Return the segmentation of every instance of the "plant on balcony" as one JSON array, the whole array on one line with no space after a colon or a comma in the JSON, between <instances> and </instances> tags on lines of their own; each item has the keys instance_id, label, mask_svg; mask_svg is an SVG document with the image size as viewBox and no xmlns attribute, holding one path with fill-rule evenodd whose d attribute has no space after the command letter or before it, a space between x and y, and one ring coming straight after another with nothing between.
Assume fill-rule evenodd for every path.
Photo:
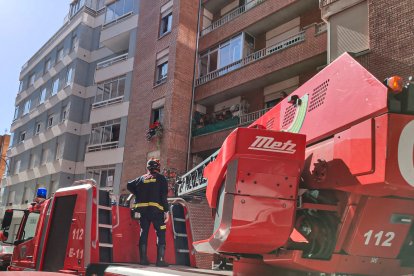
<instances>
[{"instance_id":1,"label":"plant on balcony","mask_svg":"<svg viewBox=\"0 0 414 276\"><path fill-rule=\"evenodd\" d=\"M176 185L178 178L178 170L174 168L164 168L162 172L162 173L165 177L167 179L168 185L169 195L174 196L176 195Z\"/></svg>"},{"instance_id":2,"label":"plant on balcony","mask_svg":"<svg viewBox=\"0 0 414 276\"><path fill-rule=\"evenodd\" d=\"M146 137L147 141L151 141L153 137L158 137L160 141L161 137L162 139L163 133L163 128L160 122L157 121L150 125L150 126L146 133Z\"/></svg>"}]
</instances>

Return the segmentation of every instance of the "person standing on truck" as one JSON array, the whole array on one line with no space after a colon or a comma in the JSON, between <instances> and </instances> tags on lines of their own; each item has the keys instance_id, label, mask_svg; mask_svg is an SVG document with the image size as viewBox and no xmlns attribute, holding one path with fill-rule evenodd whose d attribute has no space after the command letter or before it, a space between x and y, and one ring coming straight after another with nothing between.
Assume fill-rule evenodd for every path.
<instances>
[{"instance_id":1,"label":"person standing on truck","mask_svg":"<svg viewBox=\"0 0 414 276\"><path fill-rule=\"evenodd\" d=\"M139 245L140 261L140 265L150 265L147 256L147 244L150 225L152 223L156 231L157 237L157 258L156 265L162 267L168 266L164 259L166 244L165 234L166 230L166 224L169 218L168 211L168 203L167 199L168 189L168 183L165 177L160 174L160 160L152 158L147 163L147 173L127 183L127 188L131 193L135 195L135 199L134 210L139 213L139 220L141 229Z\"/></svg>"}]
</instances>

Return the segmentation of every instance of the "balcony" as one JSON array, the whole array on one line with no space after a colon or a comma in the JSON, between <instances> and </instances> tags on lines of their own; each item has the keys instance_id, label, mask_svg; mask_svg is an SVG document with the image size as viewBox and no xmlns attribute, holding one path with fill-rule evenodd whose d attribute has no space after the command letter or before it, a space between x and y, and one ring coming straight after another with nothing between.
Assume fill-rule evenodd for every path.
<instances>
[{"instance_id":1,"label":"balcony","mask_svg":"<svg viewBox=\"0 0 414 276\"><path fill-rule=\"evenodd\" d=\"M193 129L193 137L212 133L217 132L228 129L233 129L237 127L245 126L250 124L266 113L270 108L260 110L256 111L250 113L244 114L223 120L220 120L200 128Z\"/></svg>"},{"instance_id":2,"label":"balcony","mask_svg":"<svg viewBox=\"0 0 414 276\"><path fill-rule=\"evenodd\" d=\"M96 68L95 75L95 83L99 83L117 76L123 75L127 73L132 71L133 69L134 58L132 57L128 58L128 53L127 53L109 59L98 63Z\"/></svg>"},{"instance_id":3,"label":"balcony","mask_svg":"<svg viewBox=\"0 0 414 276\"><path fill-rule=\"evenodd\" d=\"M102 166L110 164L116 164L121 163L123 162L123 158L124 148L122 147L118 147L118 143L115 148L109 148L105 150L87 152L85 155L85 161L84 163L85 167L95 167ZM110 145L106 145L104 146L111 147L111 145ZM94 148L98 145L93 145Z\"/></svg>"},{"instance_id":4,"label":"balcony","mask_svg":"<svg viewBox=\"0 0 414 276\"><path fill-rule=\"evenodd\" d=\"M88 145L87 148L87 152L94 152L106 150L118 148L119 141L112 141L114 142L110 142L94 145Z\"/></svg>"},{"instance_id":5,"label":"balcony","mask_svg":"<svg viewBox=\"0 0 414 276\"><path fill-rule=\"evenodd\" d=\"M262 3L267 0L252 0L254 1L249 1L248 3L233 10L226 14L222 17L219 19L215 21L210 25L202 30L200 36L203 36L216 29L229 22L243 14L249 10Z\"/></svg>"},{"instance_id":6,"label":"balcony","mask_svg":"<svg viewBox=\"0 0 414 276\"><path fill-rule=\"evenodd\" d=\"M197 79L196 82L196 87L201 85L217 78L233 71L234 70L241 68L266 57L281 51L287 48L295 45L304 41L305 41L305 31L298 34L275 45L263 49L253 53L244 58L240 60L223 67L208 74Z\"/></svg>"},{"instance_id":7,"label":"balcony","mask_svg":"<svg viewBox=\"0 0 414 276\"><path fill-rule=\"evenodd\" d=\"M255 89L261 87L287 79L314 69L326 63L327 36L320 24L312 24L297 34L272 46L257 51L237 61L203 76L196 80L195 102L203 105L221 100L224 92L228 95L234 97Z\"/></svg>"},{"instance_id":8,"label":"balcony","mask_svg":"<svg viewBox=\"0 0 414 276\"><path fill-rule=\"evenodd\" d=\"M114 52L119 52L123 50L128 49L129 45L130 35L130 31L138 26L138 15L133 13L134 12L130 12L112 21L105 24L101 32L100 41L104 46L108 48Z\"/></svg>"},{"instance_id":9,"label":"balcony","mask_svg":"<svg viewBox=\"0 0 414 276\"><path fill-rule=\"evenodd\" d=\"M90 123L92 124L104 121L114 120L120 118L128 116L129 102L124 102L124 97L123 96L115 98L106 101L98 102L93 104L90 116Z\"/></svg>"}]
</instances>

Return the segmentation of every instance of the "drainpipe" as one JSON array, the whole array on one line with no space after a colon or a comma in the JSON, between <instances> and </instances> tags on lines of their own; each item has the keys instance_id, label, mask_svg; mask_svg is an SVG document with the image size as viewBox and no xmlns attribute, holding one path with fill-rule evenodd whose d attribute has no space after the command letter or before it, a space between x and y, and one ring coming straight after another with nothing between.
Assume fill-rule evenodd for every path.
<instances>
[{"instance_id":1,"label":"drainpipe","mask_svg":"<svg viewBox=\"0 0 414 276\"><path fill-rule=\"evenodd\" d=\"M195 90L196 77L196 73L198 58L199 39L200 35L200 26L202 6L202 0L199 0L199 7L197 23L196 47L195 51L195 55L194 57L195 59L193 71L193 80L192 91L191 104L189 118L190 118L189 129L188 137L187 154L186 167L186 171L188 171L190 167L191 151L192 128L192 123L194 106Z\"/></svg>"}]
</instances>

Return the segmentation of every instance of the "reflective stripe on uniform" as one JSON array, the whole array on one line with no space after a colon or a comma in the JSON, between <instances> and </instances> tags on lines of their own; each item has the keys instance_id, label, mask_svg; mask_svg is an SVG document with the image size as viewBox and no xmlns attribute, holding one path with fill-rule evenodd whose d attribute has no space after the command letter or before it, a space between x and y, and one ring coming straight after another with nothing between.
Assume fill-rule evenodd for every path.
<instances>
[{"instance_id":1,"label":"reflective stripe on uniform","mask_svg":"<svg viewBox=\"0 0 414 276\"><path fill-rule=\"evenodd\" d=\"M165 230L166 229L166 225L164 225L160 226L161 231L162 230Z\"/></svg>"},{"instance_id":2,"label":"reflective stripe on uniform","mask_svg":"<svg viewBox=\"0 0 414 276\"><path fill-rule=\"evenodd\" d=\"M149 202L147 203L138 203L133 205L134 208L146 207L151 206L155 207L161 210L162 211L164 211L164 208L159 204L155 202Z\"/></svg>"},{"instance_id":3,"label":"reflective stripe on uniform","mask_svg":"<svg viewBox=\"0 0 414 276\"><path fill-rule=\"evenodd\" d=\"M154 178L150 179L146 179L142 182L145 183L149 183L156 182L156 179Z\"/></svg>"}]
</instances>

